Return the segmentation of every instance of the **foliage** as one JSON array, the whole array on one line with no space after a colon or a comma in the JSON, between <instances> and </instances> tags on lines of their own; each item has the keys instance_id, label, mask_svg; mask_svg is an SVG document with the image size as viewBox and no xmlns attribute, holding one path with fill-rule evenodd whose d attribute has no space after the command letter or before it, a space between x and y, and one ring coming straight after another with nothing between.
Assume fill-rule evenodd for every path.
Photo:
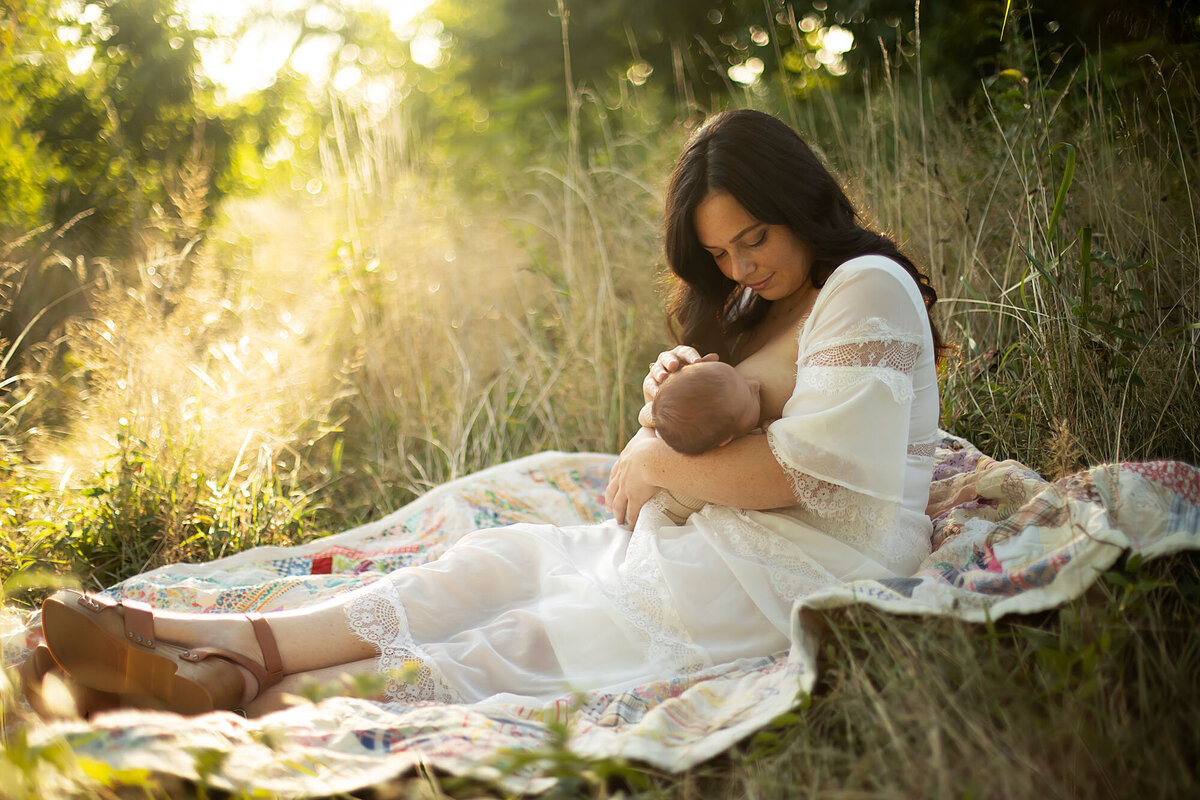
<instances>
[{"instance_id":1,"label":"foliage","mask_svg":"<svg viewBox=\"0 0 1200 800\"><path fill-rule=\"evenodd\" d=\"M57 227L86 209L93 214L75 233L85 233L91 249L109 253L125 243L133 223L149 220L152 206L170 207L171 182L191 151L196 149L206 168L219 172L228 168L230 132L220 119L204 114L202 93L194 78L196 59L194 39L172 12L173 0L112 0L87 6L90 16L73 19L56 2L34 0L17 21L17 34L0 61L0 91L25 99L9 122L36 143L36 153L26 153L30 161L46 163L54 172L39 203L26 202L27 211ZM91 66L81 66L91 52Z\"/></svg>"},{"instance_id":2,"label":"foliage","mask_svg":"<svg viewBox=\"0 0 1200 800\"><path fill-rule=\"evenodd\" d=\"M556 785L545 795L550 798L609 797L611 787L626 787L642 793L651 785L645 770L620 759L597 759L581 757L569 748L570 731L568 726L556 721L546 722L548 741L540 747L505 751L498 756L493 765L504 775L518 775L524 773L542 775L555 779Z\"/></svg>"},{"instance_id":3,"label":"foliage","mask_svg":"<svg viewBox=\"0 0 1200 800\"><path fill-rule=\"evenodd\" d=\"M9 591L10 599L28 598L45 590L37 582L26 579L65 570L86 587L100 588L153 567L182 560L209 560L260 544L289 544L297 542L306 524L311 524L315 512L308 497L295 489L267 463L232 479L194 472L182 473L182 467L151 456L147 443L121 431L118 438L120 450L104 460L102 468L68 496L47 478L23 467L9 455L0 493L0 570L9 586L20 586L23 591Z\"/></svg>"},{"instance_id":4,"label":"foliage","mask_svg":"<svg viewBox=\"0 0 1200 800\"><path fill-rule=\"evenodd\" d=\"M703 10L668 0L633 3L623 0L584 3L541 0L488 0L484 3L438 0L414 29L416 36L436 40L442 52L439 61L426 67L411 65L414 116L459 159L481 150L483 155L466 165L475 174L491 160L527 160L569 134L586 150L602 151L604 141L636 134L642 117L656 118L659 125L699 116L733 103L769 102L774 95L788 98L840 84L845 73L837 53L823 49L830 28L817 13L799 20L791 3L773 0L757 4L726 1L708 3ZM595 106L595 114L580 113L588 105ZM531 118L548 124L529 125Z\"/></svg>"},{"instance_id":5,"label":"foliage","mask_svg":"<svg viewBox=\"0 0 1200 800\"><path fill-rule=\"evenodd\" d=\"M1030 229L991 270L959 277L967 302L997 309L997 317L971 317L985 326L962 322L964 361L947 371L945 395L951 420L991 452L1023 456L1037 468L1057 476L1097 461L1173 457L1196 461L1200 448L1189 409L1196 407L1200 372L1195 345L1198 307L1193 271L1200 255L1200 234L1194 223L1197 172L1178 133L1200 114L1195 102L1177 108L1171 101L1173 89L1162 74L1151 80L1157 95L1145 103L1130 98L1124 114L1102 107L1099 76L1084 73L1079 83L1033 89L1017 72L992 85L996 146L1007 154L1003 170L1014 170L1027 197L1039 198L1029 213ZM1145 147L1159 148L1171 170L1127 168L1114 185L1117 163L1137 163ZM1087 94L1081 121L1061 118L1066 94ZM1139 209L1136 223L1123 215L1131 191L1158 199ZM1123 142L1106 151L1099 140ZM1002 290L994 305L983 298ZM1076 203L1081 188L1089 195Z\"/></svg>"},{"instance_id":6,"label":"foliage","mask_svg":"<svg viewBox=\"0 0 1200 800\"><path fill-rule=\"evenodd\" d=\"M486 3L463 3L458 0L441 0L430 9L430 16L441 21L450 51L446 64L490 109L499 106L518 113L531 109L566 120L569 97L562 89L566 81L564 54L564 28L576 45L570 53L571 86L602 89L617 75L639 86L652 79L662 85L673 85L676 104L696 96L704 107L711 106L713 95L724 98L728 80L725 71L751 53L774 62L774 55L764 39L754 40L752 30L761 30L768 24L763 7L723 0L708 4L704 10L667 0L632 3L621 0L583 3L565 2L558 6L545 0L492 0ZM510 35L496 36L495 31L503 26Z\"/></svg>"},{"instance_id":7,"label":"foliage","mask_svg":"<svg viewBox=\"0 0 1200 800\"><path fill-rule=\"evenodd\" d=\"M34 111L37 104L53 94L55 78L66 72L65 51L53 36L48 21L37 13L39 7L24 6L0 10L0 22L4 22L4 36L0 43L0 102L7 112L0 118L0 231L31 228L42 222L42 211L47 202L44 187L67 178L67 168L39 149L39 132L27 129L25 122ZM32 80L35 71L45 76L41 81ZM31 40L36 43L37 57L27 43ZM21 31L20 40L13 31Z\"/></svg>"},{"instance_id":8,"label":"foliage","mask_svg":"<svg viewBox=\"0 0 1200 800\"><path fill-rule=\"evenodd\" d=\"M977 99L980 83L1011 67L1032 75L1051 75L1057 71L1069 72L1103 51L1109 77L1116 82L1134 81L1139 72L1136 60L1149 54L1161 61L1195 64L1200 50L1200 9L1194 0L1166 3L1149 0L1093 0L1084 4L1070 0L967 0L955 3L923 3L917 6L909 0L849 0L832 4L812 2L812 10L852 30L858 44L847 56L851 72L880 76L888 63L918 57L925 75L935 75L954 101L965 104ZM797 13L809 13L804 4L797 3Z\"/></svg>"}]
</instances>

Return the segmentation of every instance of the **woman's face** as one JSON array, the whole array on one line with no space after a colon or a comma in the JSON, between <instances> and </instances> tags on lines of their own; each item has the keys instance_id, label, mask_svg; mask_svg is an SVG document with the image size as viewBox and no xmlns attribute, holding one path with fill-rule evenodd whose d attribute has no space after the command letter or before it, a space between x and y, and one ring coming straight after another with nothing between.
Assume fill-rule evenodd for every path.
<instances>
[{"instance_id":1,"label":"woman's face","mask_svg":"<svg viewBox=\"0 0 1200 800\"><path fill-rule=\"evenodd\" d=\"M717 266L724 275L768 300L774 301L786 298L809 285L811 256L809 247L798 239L789 226L768 224L756 219L729 193L711 190L695 209L693 223L701 245L712 255Z\"/></svg>"}]
</instances>

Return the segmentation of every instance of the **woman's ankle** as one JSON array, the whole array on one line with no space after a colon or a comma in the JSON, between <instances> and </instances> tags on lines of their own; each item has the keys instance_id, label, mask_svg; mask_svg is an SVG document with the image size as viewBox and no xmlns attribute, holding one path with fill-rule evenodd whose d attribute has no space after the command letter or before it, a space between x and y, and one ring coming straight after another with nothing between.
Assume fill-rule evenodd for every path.
<instances>
[{"instance_id":1,"label":"woman's ankle","mask_svg":"<svg viewBox=\"0 0 1200 800\"><path fill-rule=\"evenodd\" d=\"M159 612L156 616L156 634L161 640L191 648L208 648L236 652L262 664L263 655L249 620L242 615L224 614L185 614L170 612Z\"/></svg>"},{"instance_id":2,"label":"woman's ankle","mask_svg":"<svg viewBox=\"0 0 1200 800\"><path fill-rule=\"evenodd\" d=\"M232 614L191 614L171 612L161 612L156 615L156 635L162 640L189 648L209 648L213 650L237 653L263 665L264 657L251 623L245 616ZM251 671L243 666L237 665L244 682L242 705L246 705L260 693L259 681Z\"/></svg>"}]
</instances>

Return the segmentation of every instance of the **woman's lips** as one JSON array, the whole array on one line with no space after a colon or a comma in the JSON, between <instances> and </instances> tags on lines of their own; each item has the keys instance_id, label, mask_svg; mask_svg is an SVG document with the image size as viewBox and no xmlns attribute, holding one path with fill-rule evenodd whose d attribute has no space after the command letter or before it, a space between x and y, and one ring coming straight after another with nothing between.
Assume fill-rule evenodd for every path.
<instances>
[{"instance_id":1,"label":"woman's lips","mask_svg":"<svg viewBox=\"0 0 1200 800\"><path fill-rule=\"evenodd\" d=\"M770 284L773 274L771 274L761 281L757 283L748 283L747 286L752 290L756 292L760 292Z\"/></svg>"}]
</instances>

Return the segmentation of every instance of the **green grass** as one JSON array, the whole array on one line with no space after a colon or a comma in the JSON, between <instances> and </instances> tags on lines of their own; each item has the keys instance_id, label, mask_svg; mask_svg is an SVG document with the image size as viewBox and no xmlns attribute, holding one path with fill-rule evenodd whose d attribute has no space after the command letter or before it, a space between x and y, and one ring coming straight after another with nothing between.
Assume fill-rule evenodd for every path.
<instances>
[{"instance_id":1,"label":"green grass","mask_svg":"<svg viewBox=\"0 0 1200 800\"><path fill-rule=\"evenodd\" d=\"M661 193L671 159L685 136L630 107L588 153L565 144L481 200L463 199L454 181L396 144L407 132L397 120L347 128L323 145L319 192L282 189L226 203L208 240L189 255L158 246L124 264L90 263L89 273L118 276L90 288L91 312L38 346L8 381L0 410L0 570L10 614L35 602L56 581L99 587L166 562L209 559L253 546L301 542L379 516L449 478L541 449L615 451L632 431L643 367L667 338L659 290ZM1042 84L1001 77L970 119L934 115L936 88L900 71L862 95L805 101L799 116L869 213L930 271L942 297L938 319L960 350L943 368L943 425L998 457L1016 457L1051 476L1112 459L1162 457L1199 461L1200 183L1193 153L1200 107L1176 87L1187 75L1151 73L1136 94L1115 95L1086 71ZM544 754L566 778L564 794L612 798L636 789L649 797L1078 796L1178 795L1196 780L1200 663L1194 624L1200 591L1195 557L1115 569L1086 596L1056 613L982 626L899 618L853 608L830 615L818 689L802 709L727 754L678 777L577 760L561 748ZM24 715L11 686L3 692L5 739L0 782L35 793L59 779L94 787L66 752L30 752L11 723ZM429 775L378 788L378 796L480 796L486 787ZM581 115L617 113L581 99ZM25 255L5 251L5 275ZM42 235L51 250L68 244Z\"/></svg>"},{"instance_id":2,"label":"green grass","mask_svg":"<svg viewBox=\"0 0 1200 800\"><path fill-rule=\"evenodd\" d=\"M665 797L684 789L697 797L909 796L926 797L1081 797L1173 796L1194 781L1200 648L1192 623L1200 593L1198 561L1192 558L1113 571L1082 599L1051 615L1007 620L983 629L945 620L899 618L861 608L833 614L821 657L823 671L810 704L779 728L762 733L728 755L662 787Z\"/></svg>"}]
</instances>

